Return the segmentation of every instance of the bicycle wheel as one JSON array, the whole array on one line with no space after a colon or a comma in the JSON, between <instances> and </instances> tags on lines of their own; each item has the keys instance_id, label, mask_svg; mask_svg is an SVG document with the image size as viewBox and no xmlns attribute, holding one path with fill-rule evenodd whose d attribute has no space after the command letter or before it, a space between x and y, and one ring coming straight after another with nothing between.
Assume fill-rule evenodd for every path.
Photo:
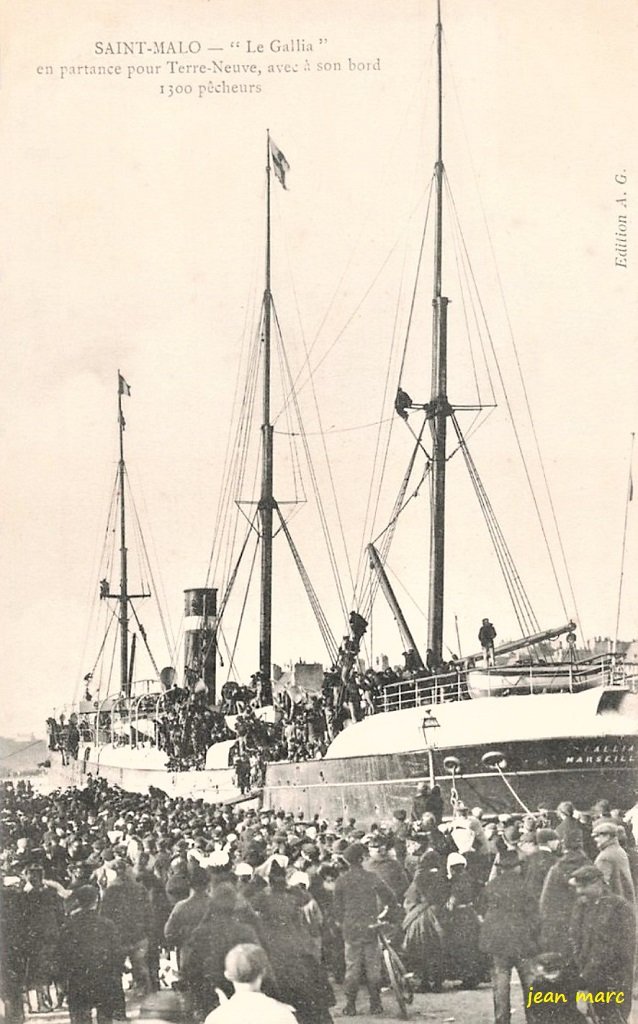
<instances>
[{"instance_id":1,"label":"bicycle wheel","mask_svg":"<svg viewBox=\"0 0 638 1024\"><path fill-rule=\"evenodd\" d=\"M412 988L405 974L405 970L400 959L393 949L385 947L383 951L383 958L390 985L399 1009L399 1018L405 1021L408 1017L407 1005L412 1002L413 996Z\"/></svg>"}]
</instances>

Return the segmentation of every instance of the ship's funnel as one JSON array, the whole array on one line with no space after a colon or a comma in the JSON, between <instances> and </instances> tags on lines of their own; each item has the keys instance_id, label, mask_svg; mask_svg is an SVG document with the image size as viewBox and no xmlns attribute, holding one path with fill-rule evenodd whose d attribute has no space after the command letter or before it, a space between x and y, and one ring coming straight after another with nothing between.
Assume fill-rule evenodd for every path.
<instances>
[{"instance_id":1,"label":"ship's funnel","mask_svg":"<svg viewBox=\"0 0 638 1024\"><path fill-rule=\"evenodd\" d=\"M184 685L194 692L198 688L198 684L204 683L208 694L208 704L216 703L216 641L215 637L217 621L216 614L217 592L216 588L197 588L185 590L184 678Z\"/></svg>"}]
</instances>

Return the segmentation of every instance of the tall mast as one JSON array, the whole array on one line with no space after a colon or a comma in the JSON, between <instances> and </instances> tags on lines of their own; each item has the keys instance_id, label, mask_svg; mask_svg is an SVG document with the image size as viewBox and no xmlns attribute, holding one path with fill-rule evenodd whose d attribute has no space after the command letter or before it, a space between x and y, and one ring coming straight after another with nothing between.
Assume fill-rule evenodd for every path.
<instances>
[{"instance_id":1,"label":"tall mast","mask_svg":"<svg viewBox=\"0 0 638 1024\"><path fill-rule=\"evenodd\" d=\"M260 500L258 505L261 533L261 580L260 615L259 670L265 680L271 679L272 578L273 512L273 427L270 422L271 331L271 308L272 304L271 285L271 158L270 136L267 132L267 155L266 246L263 334L262 342L263 346L262 431L262 468Z\"/></svg>"},{"instance_id":2,"label":"tall mast","mask_svg":"<svg viewBox=\"0 0 638 1024\"><path fill-rule=\"evenodd\" d=\"M436 207L433 312L432 368L431 397L432 469L430 553L428 627L428 645L437 661L442 658L443 632L445 529L446 443L448 407L447 394L447 311L448 299L442 295L443 175L443 101L441 0L437 0L438 137L438 150L435 168L436 190Z\"/></svg>"},{"instance_id":3,"label":"tall mast","mask_svg":"<svg viewBox=\"0 0 638 1024\"><path fill-rule=\"evenodd\" d=\"M120 613L119 617L120 629L120 688L123 695L130 696L131 689L128 666L128 586L126 530L125 493L125 470L123 437L124 431L124 420L122 412L122 377L118 369L118 413L119 435L119 454L120 528L120 590L119 599Z\"/></svg>"}]
</instances>

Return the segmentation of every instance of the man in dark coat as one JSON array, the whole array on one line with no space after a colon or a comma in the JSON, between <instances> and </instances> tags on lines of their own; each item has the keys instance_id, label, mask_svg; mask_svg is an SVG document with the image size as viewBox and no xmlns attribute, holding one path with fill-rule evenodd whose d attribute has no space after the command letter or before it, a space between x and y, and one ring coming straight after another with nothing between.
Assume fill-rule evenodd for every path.
<instances>
[{"instance_id":1,"label":"man in dark coat","mask_svg":"<svg viewBox=\"0 0 638 1024\"><path fill-rule=\"evenodd\" d=\"M254 927L239 919L237 912L237 895L233 886L229 883L221 882L216 888L208 903L204 918L190 932L182 946L182 956L179 974L187 989L189 1006L198 1020L204 1019L218 1003L215 989L223 991L229 998L232 994L232 988L224 974L224 964L227 953L235 946L246 942L260 945L260 938Z\"/></svg>"},{"instance_id":2,"label":"man in dark coat","mask_svg":"<svg viewBox=\"0 0 638 1024\"><path fill-rule=\"evenodd\" d=\"M494 641L497 635L495 628L488 618L483 618L481 626L478 633L478 639L484 651L486 665L494 665Z\"/></svg>"},{"instance_id":3,"label":"man in dark coat","mask_svg":"<svg viewBox=\"0 0 638 1024\"><path fill-rule=\"evenodd\" d=\"M593 1010L601 1024L630 1019L632 997L634 961L636 942L636 925L634 907L621 897L609 891L601 871L592 864L577 869L569 882L574 886L578 898L570 929L575 963L580 975L582 990L591 994ZM598 1002L595 998L598 993L616 993L608 1002Z\"/></svg>"},{"instance_id":4,"label":"man in dark coat","mask_svg":"<svg viewBox=\"0 0 638 1024\"><path fill-rule=\"evenodd\" d=\"M559 842L557 833L550 829L541 828L536 831L537 849L524 859L523 866L523 873L526 889L538 909L540 903L540 899L546 877L550 869L557 863L559 856L557 849Z\"/></svg>"},{"instance_id":5,"label":"man in dark coat","mask_svg":"<svg viewBox=\"0 0 638 1024\"><path fill-rule=\"evenodd\" d=\"M584 848L585 836L584 829L574 815L574 804L570 801L562 801L557 808L557 813L559 821L556 827L556 831L563 844L563 849L565 849L565 840L569 839L570 844L570 849L575 849L577 845Z\"/></svg>"},{"instance_id":6,"label":"man in dark coat","mask_svg":"<svg viewBox=\"0 0 638 1024\"><path fill-rule=\"evenodd\" d=\"M627 854L620 845L618 837L618 829L611 819L602 818L595 822L592 831L592 838L598 852L594 861L595 865L601 872L605 881L612 892L633 904L635 900L635 894L629 860Z\"/></svg>"},{"instance_id":7,"label":"man in dark coat","mask_svg":"<svg viewBox=\"0 0 638 1024\"><path fill-rule=\"evenodd\" d=\"M325 968L316 956L312 940L304 923L300 906L294 895L286 887L285 869L274 859L268 871L268 888L255 901L255 908L258 914L258 927L272 971L273 981L272 995L279 1000L294 1007L299 1024L322 1024L331 1020L329 1008L334 1002L334 997Z\"/></svg>"},{"instance_id":8,"label":"man in dark coat","mask_svg":"<svg viewBox=\"0 0 638 1024\"><path fill-rule=\"evenodd\" d=\"M383 1012L380 998L381 982L381 959L376 935L373 929L381 912L395 901L394 894L379 877L363 869L362 865L365 855L365 849L360 843L354 842L343 852L350 869L337 879L334 892L334 912L336 920L341 924L344 938L346 970L344 985L346 1004L342 1014L346 1016L356 1016L356 998L364 969L370 1000L370 1014L379 1015Z\"/></svg>"},{"instance_id":9,"label":"man in dark coat","mask_svg":"<svg viewBox=\"0 0 638 1024\"><path fill-rule=\"evenodd\" d=\"M55 890L44 883L43 870L39 864L33 862L25 871L27 883L23 891L25 953L27 962L26 979L27 987L36 990L39 1010L52 1009L49 988L56 975L58 959L58 947L59 929L64 916L64 910L62 900Z\"/></svg>"},{"instance_id":10,"label":"man in dark coat","mask_svg":"<svg viewBox=\"0 0 638 1024\"><path fill-rule=\"evenodd\" d=\"M2 956L0 956L0 997L4 1004L5 1019L8 1024L21 1024L24 1020L23 1000L22 995L26 963L24 916L25 912L25 897L20 888L18 876L14 876L11 885L4 884L4 878L0 880L0 934L2 938Z\"/></svg>"},{"instance_id":11,"label":"man in dark coat","mask_svg":"<svg viewBox=\"0 0 638 1024\"><path fill-rule=\"evenodd\" d=\"M433 785L431 790L425 801L425 811L434 815L437 826L440 825L443 818L444 807L444 803L439 785Z\"/></svg>"},{"instance_id":12,"label":"man in dark coat","mask_svg":"<svg viewBox=\"0 0 638 1024\"><path fill-rule=\"evenodd\" d=\"M139 995L147 995L152 988L148 966L148 937L152 927L152 918L150 900L143 886L129 877L130 867L127 861L118 858L113 863L116 876L103 893L100 913L114 923L122 964L128 955L131 963L134 985ZM115 1016L119 1016L123 1009L121 1005L116 1010Z\"/></svg>"},{"instance_id":13,"label":"man in dark coat","mask_svg":"<svg viewBox=\"0 0 638 1024\"><path fill-rule=\"evenodd\" d=\"M369 859L365 864L366 869L379 877L393 892L395 896L395 903L398 904L402 902L410 881L404 869L397 860L389 856L389 840L383 835L377 832L368 842Z\"/></svg>"},{"instance_id":14,"label":"man in dark coat","mask_svg":"<svg viewBox=\"0 0 638 1024\"><path fill-rule=\"evenodd\" d=\"M412 818L417 821L421 819L422 815L428 811L427 805L429 794L429 786L424 782L419 782L416 791L412 804Z\"/></svg>"},{"instance_id":15,"label":"man in dark coat","mask_svg":"<svg viewBox=\"0 0 638 1024\"><path fill-rule=\"evenodd\" d=\"M68 918L60 932L60 976L67 994L70 1020L71 1024L90 1024L92 1008L96 1007L98 1024L111 1024L114 1012L123 1000L121 984L121 957L115 925L108 918L97 915L98 889L93 886L83 886L76 893L79 909Z\"/></svg>"},{"instance_id":16,"label":"man in dark coat","mask_svg":"<svg viewBox=\"0 0 638 1024\"><path fill-rule=\"evenodd\" d=\"M188 868L188 876L190 887L190 894L184 899L178 901L173 907L164 926L164 936L168 945L176 948L180 961L183 947L196 927L204 920L210 910L211 900L208 890L210 879L207 871L198 864L192 862Z\"/></svg>"},{"instance_id":17,"label":"man in dark coat","mask_svg":"<svg viewBox=\"0 0 638 1024\"><path fill-rule=\"evenodd\" d=\"M497 859L498 874L486 885L483 895L484 910L480 936L480 949L490 956L493 993L495 1024L510 1024L510 989L512 968L517 970L524 993L528 991L529 983L525 960L535 951L534 936L537 924L537 908L527 892L521 873L520 862L516 850L502 850Z\"/></svg>"},{"instance_id":18,"label":"man in dark coat","mask_svg":"<svg viewBox=\"0 0 638 1024\"><path fill-rule=\"evenodd\" d=\"M569 936L569 928L577 898L574 886L569 885L570 879L576 870L590 863L582 847L581 836L570 834L563 841L565 851L558 861L550 868L546 876L540 899L540 944L542 952L554 952L562 955L565 960L569 960L571 956L571 946Z\"/></svg>"}]
</instances>

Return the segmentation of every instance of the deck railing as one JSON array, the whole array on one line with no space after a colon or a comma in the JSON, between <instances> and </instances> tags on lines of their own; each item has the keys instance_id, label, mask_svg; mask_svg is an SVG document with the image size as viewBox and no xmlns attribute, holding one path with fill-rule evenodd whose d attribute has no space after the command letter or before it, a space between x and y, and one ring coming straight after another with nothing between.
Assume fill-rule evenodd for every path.
<instances>
[{"instance_id":1,"label":"deck railing","mask_svg":"<svg viewBox=\"0 0 638 1024\"><path fill-rule=\"evenodd\" d=\"M375 713L405 709L467 699L470 695L463 675L459 673L400 680L387 685L373 699ZM597 668L589 664L587 673L583 672L583 666L573 666L570 671L564 664L554 666L558 672L566 669L563 688L569 691L581 689L583 685L628 688L633 692L638 692L638 664L604 659ZM541 694L559 687L552 687L548 671L544 678L536 672L537 665L517 667L519 680L529 676L529 690L520 691ZM481 673L487 694L497 695L503 691L503 678L498 665ZM495 684L492 691L490 680L493 675ZM500 666L509 669L512 673L514 666ZM546 669L551 670L552 665L546 665ZM513 685L510 693L516 691Z\"/></svg>"},{"instance_id":2,"label":"deck railing","mask_svg":"<svg viewBox=\"0 0 638 1024\"><path fill-rule=\"evenodd\" d=\"M373 699L375 713L385 712L467 699L469 695L463 677L458 673L448 673L438 676L428 676L388 683Z\"/></svg>"}]
</instances>

